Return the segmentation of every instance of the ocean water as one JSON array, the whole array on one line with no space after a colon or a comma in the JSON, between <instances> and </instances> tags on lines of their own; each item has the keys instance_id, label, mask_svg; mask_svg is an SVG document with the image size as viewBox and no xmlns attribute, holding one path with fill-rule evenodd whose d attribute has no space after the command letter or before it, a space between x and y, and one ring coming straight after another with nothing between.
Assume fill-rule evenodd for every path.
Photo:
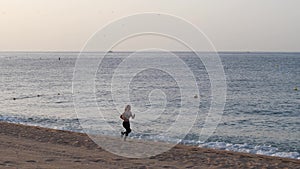
<instances>
[{"instance_id":1,"label":"ocean water","mask_svg":"<svg viewBox=\"0 0 300 169\"><path fill-rule=\"evenodd\" d=\"M191 145L235 151L300 159L300 53L257 53L227 52L219 53L225 71L227 87L226 103L222 118L215 131L206 142L199 141L199 135L208 111L211 105L211 88L208 74L202 62L191 52L175 52L191 71L197 83L200 95L199 113L191 129L181 143ZM74 106L72 83L76 60L79 53L73 52L0 52L0 87L1 91L0 104L0 120L5 121L46 127L50 128L83 132L82 127L78 120L78 116L83 120L89 120L90 129L85 131L93 133L93 123L98 125L103 123L102 119L82 119L84 116L76 114ZM125 97L123 87L127 87L127 83L120 81L112 86L112 78L129 76L131 80L128 86L130 104L132 105L132 111L136 114L136 118L131 122L133 131L129 136L137 139L156 140L172 142L178 142L178 137L162 137L158 134L167 130L166 126L172 125L181 105L180 91L181 87L170 73L157 69L147 69L132 75L126 68L119 72L118 76L113 76L130 52L111 52L105 57L99 67L95 74L95 96L87 96L84 100L85 109L89 109L92 102L96 102L106 122L115 128L114 132L105 128L101 128L101 134L118 136L122 128L117 105L125 106L126 102L116 103L116 97ZM155 64L160 64L170 68L177 74L184 78L181 68L174 65L166 52L137 53L136 66L150 61ZM82 55L88 59L95 59L98 53L83 53ZM89 72L89 66L85 69ZM188 85L192 81L186 81ZM207 52L202 55L209 55ZM99 111L94 113L99 115Z\"/></svg>"}]
</instances>

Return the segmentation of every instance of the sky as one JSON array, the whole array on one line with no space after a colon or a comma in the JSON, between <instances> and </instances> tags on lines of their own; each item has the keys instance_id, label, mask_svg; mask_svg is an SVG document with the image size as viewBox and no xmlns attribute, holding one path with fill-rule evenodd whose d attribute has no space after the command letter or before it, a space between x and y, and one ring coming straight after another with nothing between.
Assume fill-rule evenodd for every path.
<instances>
[{"instance_id":1,"label":"sky","mask_svg":"<svg viewBox=\"0 0 300 169\"><path fill-rule=\"evenodd\" d=\"M125 0L26 0L0 0L0 51L80 51L91 36L102 27L113 21L126 16L139 13L149 12L170 14L184 19L196 26L210 39L217 51L267 51L300 52L300 0ZM116 46L116 50L135 50L135 48L151 47L152 44L155 47L167 48L173 50L182 50L181 46L172 43L171 40L162 38L161 39L144 37L144 39L140 37L140 39L124 41L118 46Z\"/></svg>"}]
</instances>

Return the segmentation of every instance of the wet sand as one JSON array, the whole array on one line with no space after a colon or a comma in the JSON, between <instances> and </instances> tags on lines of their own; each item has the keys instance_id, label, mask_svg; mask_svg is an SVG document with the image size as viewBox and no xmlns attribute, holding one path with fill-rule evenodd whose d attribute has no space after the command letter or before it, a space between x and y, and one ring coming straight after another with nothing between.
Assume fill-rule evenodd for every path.
<instances>
[{"instance_id":1,"label":"wet sand","mask_svg":"<svg viewBox=\"0 0 300 169\"><path fill-rule=\"evenodd\" d=\"M175 169L186 168L271 168L281 168L300 169L300 160L242 153L233 152L201 148L191 146L177 145L170 150L159 155L147 158L129 158L118 156L104 150L92 141L86 134L29 126L0 122L0 168L39 168L56 169L61 168L66 169L70 168L75 169L85 169L89 168L93 169L102 168L129 168L145 169L148 168L171 168Z\"/></svg>"}]
</instances>

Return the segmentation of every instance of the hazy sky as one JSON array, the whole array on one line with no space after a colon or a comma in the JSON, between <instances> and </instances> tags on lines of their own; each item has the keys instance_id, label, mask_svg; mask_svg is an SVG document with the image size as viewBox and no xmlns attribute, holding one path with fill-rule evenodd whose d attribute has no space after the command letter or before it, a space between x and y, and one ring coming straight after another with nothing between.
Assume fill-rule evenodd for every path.
<instances>
[{"instance_id":1,"label":"hazy sky","mask_svg":"<svg viewBox=\"0 0 300 169\"><path fill-rule=\"evenodd\" d=\"M151 12L166 13L178 16L189 21L201 29L210 39L218 51L300 51L300 0L106 0L108 1L100 0L0 0L0 51L79 51L91 35L101 27L118 18L142 12ZM132 43L128 41L120 45L118 49L123 50L134 50L134 45L143 45L139 43ZM155 46L161 45L156 42ZM150 40L147 45L151 45Z\"/></svg>"}]
</instances>

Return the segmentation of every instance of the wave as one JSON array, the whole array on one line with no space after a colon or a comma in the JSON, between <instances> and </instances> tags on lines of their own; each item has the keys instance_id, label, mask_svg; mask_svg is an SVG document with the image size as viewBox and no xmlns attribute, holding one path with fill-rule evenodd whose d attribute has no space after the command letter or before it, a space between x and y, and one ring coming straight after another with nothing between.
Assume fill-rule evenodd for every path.
<instances>
[{"instance_id":1,"label":"wave","mask_svg":"<svg viewBox=\"0 0 300 169\"><path fill-rule=\"evenodd\" d=\"M28 125L44 127L53 129L71 131L78 132L82 132L82 129L78 120L79 119L74 118L66 119L62 118L48 117L30 116L32 117L14 116L0 115L0 121L8 122L13 123Z\"/></svg>"},{"instance_id":2,"label":"wave","mask_svg":"<svg viewBox=\"0 0 300 169\"><path fill-rule=\"evenodd\" d=\"M230 151L241 152L247 153L264 155L282 157L289 158L300 159L300 154L297 152L280 152L277 147L273 147L270 145L250 145L246 143L242 144L234 144L223 142L209 142L207 143L203 143L199 145L199 147L206 148L210 148L224 150Z\"/></svg>"},{"instance_id":3,"label":"wave","mask_svg":"<svg viewBox=\"0 0 300 169\"><path fill-rule=\"evenodd\" d=\"M203 148L209 148L223 150L238 152L249 153L254 154L271 156L282 157L287 158L300 159L300 153L298 152L287 152L281 151L277 148L270 145L252 145L247 143L239 144L221 142L215 141L217 142L204 142L204 143L197 140L189 140L185 139L181 140L169 138L162 137L160 136L156 136L148 134L138 135L137 134L132 137L139 139L142 139L156 141L162 141L174 143L178 143L186 145L190 145L197 146Z\"/></svg>"}]
</instances>

